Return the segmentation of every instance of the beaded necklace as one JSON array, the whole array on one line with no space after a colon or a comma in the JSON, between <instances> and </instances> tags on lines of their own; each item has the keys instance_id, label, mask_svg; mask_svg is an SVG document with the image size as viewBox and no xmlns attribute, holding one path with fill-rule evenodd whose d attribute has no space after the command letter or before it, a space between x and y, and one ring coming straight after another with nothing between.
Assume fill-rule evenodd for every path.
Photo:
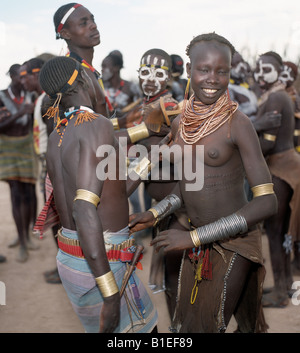
<instances>
[{"instance_id":1,"label":"beaded necklace","mask_svg":"<svg viewBox=\"0 0 300 353\"><path fill-rule=\"evenodd\" d=\"M77 54L73 52L70 52L66 55L70 57L71 57L80 62L82 66L87 68L91 70L94 74L97 79L104 94L106 103L107 103L109 110L112 111L114 110L112 106L111 102L110 102L105 89L103 83L101 76L101 74L91 65Z\"/></svg>"},{"instance_id":2,"label":"beaded necklace","mask_svg":"<svg viewBox=\"0 0 300 353\"><path fill-rule=\"evenodd\" d=\"M182 139L188 144L194 144L203 138L214 132L218 129L230 119L235 111L238 109L238 104L230 100L228 89L213 105L207 105L195 100L194 93L187 102L185 100L184 112L180 121L179 129Z\"/></svg>"},{"instance_id":3,"label":"beaded necklace","mask_svg":"<svg viewBox=\"0 0 300 353\"><path fill-rule=\"evenodd\" d=\"M59 148L61 146L65 131L69 121L76 117L76 121L74 125L75 126L81 124L85 121L91 121L96 119L97 117L92 109L85 106L80 106L76 107L72 107L67 110L64 114L66 118L60 119L57 121L56 130L60 138L58 145Z\"/></svg>"}]
</instances>

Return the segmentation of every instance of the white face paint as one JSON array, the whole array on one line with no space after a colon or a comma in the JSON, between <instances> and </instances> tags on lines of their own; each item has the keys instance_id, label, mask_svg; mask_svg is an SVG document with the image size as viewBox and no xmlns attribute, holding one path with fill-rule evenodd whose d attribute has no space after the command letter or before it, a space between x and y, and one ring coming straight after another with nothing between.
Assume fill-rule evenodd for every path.
<instances>
[{"instance_id":1,"label":"white face paint","mask_svg":"<svg viewBox=\"0 0 300 353\"><path fill-rule=\"evenodd\" d=\"M139 70L139 77L142 82L142 89L145 95L150 96L154 96L160 92L164 83L168 80L168 70L165 63L165 60L152 55L148 55L142 59L141 66Z\"/></svg>"},{"instance_id":2,"label":"white face paint","mask_svg":"<svg viewBox=\"0 0 300 353\"><path fill-rule=\"evenodd\" d=\"M292 83L294 80L294 78L292 74L292 70L290 66L284 65L283 69L279 76L280 81L281 81L286 84L289 82Z\"/></svg>"},{"instance_id":3,"label":"white face paint","mask_svg":"<svg viewBox=\"0 0 300 353\"><path fill-rule=\"evenodd\" d=\"M108 68L106 68L102 70L102 77L103 81L108 81L113 75L112 71Z\"/></svg>"},{"instance_id":4,"label":"white face paint","mask_svg":"<svg viewBox=\"0 0 300 353\"><path fill-rule=\"evenodd\" d=\"M254 77L255 81L259 82L259 79L262 79L264 82L269 83L275 83L278 79L278 73L273 64L267 63L263 63L261 59L258 62L256 69L256 70L254 73Z\"/></svg>"},{"instance_id":5,"label":"white face paint","mask_svg":"<svg viewBox=\"0 0 300 353\"><path fill-rule=\"evenodd\" d=\"M246 76L247 68L247 64L244 62L239 62L236 66L231 69L231 75L236 78L244 78Z\"/></svg>"}]
</instances>

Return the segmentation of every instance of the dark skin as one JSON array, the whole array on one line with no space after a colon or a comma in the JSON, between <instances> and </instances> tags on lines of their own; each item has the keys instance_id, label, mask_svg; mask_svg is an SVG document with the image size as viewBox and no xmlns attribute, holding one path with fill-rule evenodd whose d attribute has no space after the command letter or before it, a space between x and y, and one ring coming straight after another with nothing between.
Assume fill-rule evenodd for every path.
<instances>
[{"instance_id":1,"label":"dark skin","mask_svg":"<svg viewBox=\"0 0 300 353\"><path fill-rule=\"evenodd\" d=\"M98 164L105 158L96 157L97 148L103 144L113 146L118 153L118 145L114 135L112 124L105 117L100 116L92 122L74 126L75 119L70 121L66 130L61 147L57 147L60 136L55 131L50 135L47 156L47 162L50 178L54 188L54 195L62 226L77 231L84 254L95 278L105 274L110 271L104 244L103 231L108 230L114 232L126 227L128 223L128 202L124 180L99 180L95 172ZM113 332L120 320L120 295L117 293L104 299L104 303L100 315L100 325L99 332ZM61 102L64 109L78 105L79 100L81 105L90 106L91 102L88 92L78 85L78 92L68 96L64 96ZM73 201L77 189L86 189L100 196L101 201L97 208L92 204L83 200Z\"/></svg>"},{"instance_id":2,"label":"dark skin","mask_svg":"<svg viewBox=\"0 0 300 353\"><path fill-rule=\"evenodd\" d=\"M271 178L261 151L257 135L249 119L238 110L234 114L230 124L225 124L213 133L193 144L193 162L195 162L195 151L196 145L204 145L204 187L197 191L186 191L186 186L191 181L185 180L184 173L173 192L179 196L184 204L188 216L195 227L199 227L208 224L233 213L244 216L249 227L253 226L262 220L269 217L275 213L277 209L276 195L272 194L256 198L248 203L244 191L244 180L243 176L233 178L241 168L245 169L246 175L251 187L257 185L271 182ZM191 79L191 84L195 94L195 99L209 105L213 103L226 92L229 81L231 62L231 53L229 47L215 41L207 42L202 41L196 44L191 50L190 61L187 65L187 72ZM170 229L161 233L150 243L158 250L163 247L165 253L180 250L189 249L194 247L189 231ZM251 265L250 260L242 259L238 256L239 260L244 271L240 271L239 276L231 279L230 290L234 293L240 293ZM133 231L153 225L154 218L151 212L130 216L130 225ZM238 300L230 302L230 310L226 314L226 320L229 320ZM178 134L175 142L183 148L185 143ZM179 116L171 126L175 137ZM227 178L227 188L212 186L224 182L224 178ZM211 89L210 93L207 89Z\"/></svg>"},{"instance_id":3,"label":"dark skin","mask_svg":"<svg viewBox=\"0 0 300 353\"><path fill-rule=\"evenodd\" d=\"M29 236L29 231L30 223L35 220L36 212L36 205L35 184L27 183L17 180L7 180L10 187L11 200L12 204L12 212L18 233L18 238L16 244L19 243L20 247L19 255L17 260L22 262L27 260L27 248L32 245ZM0 133L9 136L27 136L32 130L32 115L34 107L34 103L25 103L21 105L14 103L18 109L15 114L11 114L0 100L1 111L0 114ZM24 88L21 81L18 73L14 73L11 77L11 91L18 100L21 96L21 92ZM16 120L26 114L30 115L26 125L16 124ZM5 94L9 97L8 90L4 90Z\"/></svg>"},{"instance_id":4,"label":"dark skin","mask_svg":"<svg viewBox=\"0 0 300 353\"><path fill-rule=\"evenodd\" d=\"M32 126L32 122L31 119L28 119L28 123L26 125L14 124L17 119L25 114L33 114L34 105L33 103L27 104L23 104L19 109L17 113L12 115L5 107L3 103L0 100L0 105L1 109L0 114L0 132L5 134L9 136L22 136L27 135L30 130ZM16 98L20 100L21 92L24 88L21 81L19 74L15 74L11 76L11 89ZM5 94L9 97L8 90L4 90Z\"/></svg>"},{"instance_id":5,"label":"dark skin","mask_svg":"<svg viewBox=\"0 0 300 353\"><path fill-rule=\"evenodd\" d=\"M270 299L274 302L280 303L283 299L287 298L287 289L291 289L292 279L290 266L290 262L287 258L287 255L282 245L284 241L284 234L287 233L288 222L290 214L289 204L292 194L292 189L286 182L279 178L273 177L274 186L278 200L278 213L264 222L266 232L269 239L270 252L275 284L274 292L265 296L266 299ZM277 137L275 141L269 141L264 138L263 134L260 134L260 141L263 153L266 156L285 151L294 148L293 134L295 125L293 108L292 103L288 95L284 90L281 90L270 94L269 99L259 108L259 114L264 114L269 111L276 110L282 115L281 124L278 128L264 131ZM260 57L263 63L272 64L279 75L281 68L276 59L271 56L266 55ZM261 87L265 90L271 89L275 82L266 82L262 74L258 79Z\"/></svg>"},{"instance_id":6,"label":"dark skin","mask_svg":"<svg viewBox=\"0 0 300 353\"><path fill-rule=\"evenodd\" d=\"M114 65L113 59L108 56L102 61L102 72L103 72L108 69L112 74L112 76L106 81L104 81L104 85L106 89L110 88L114 88L117 92L118 89L122 90L123 93L127 94L128 98L127 105L133 102L134 101L134 97L130 89L130 82L121 78L120 72L121 68L117 65ZM117 112L118 115L122 115L121 109L123 108L113 104L114 108L118 111ZM121 88L121 81L123 81L123 85Z\"/></svg>"},{"instance_id":7,"label":"dark skin","mask_svg":"<svg viewBox=\"0 0 300 353\"><path fill-rule=\"evenodd\" d=\"M95 22L94 16L89 10L82 6L79 6L69 17L60 33L62 38L66 41L70 52L74 52L87 62L88 64L92 66L94 51L94 47L100 44L100 35ZM85 70L89 78L89 93L91 98L93 110L98 113L107 116L107 111L104 93L94 73L90 69L85 67Z\"/></svg>"}]
</instances>

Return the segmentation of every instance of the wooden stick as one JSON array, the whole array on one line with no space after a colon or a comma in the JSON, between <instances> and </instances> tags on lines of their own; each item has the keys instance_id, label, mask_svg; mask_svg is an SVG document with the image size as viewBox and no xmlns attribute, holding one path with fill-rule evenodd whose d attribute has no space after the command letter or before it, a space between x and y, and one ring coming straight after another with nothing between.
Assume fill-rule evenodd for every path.
<instances>
[{"instance_id":1,"label":"wooden stick","mask_svg":"<svg viewBox=\"0 0 300 353\"><path fill-rule=\"evenodd\" d=\"M129 279L133 272L135 268L140 256L142 253L144 249L144 246L140 245L138 245L135 252L131 262L125 273L123 280L122 286L120 292L120 296L121 298L123 294L128 283Z\"/></svg>"}]
</instances>

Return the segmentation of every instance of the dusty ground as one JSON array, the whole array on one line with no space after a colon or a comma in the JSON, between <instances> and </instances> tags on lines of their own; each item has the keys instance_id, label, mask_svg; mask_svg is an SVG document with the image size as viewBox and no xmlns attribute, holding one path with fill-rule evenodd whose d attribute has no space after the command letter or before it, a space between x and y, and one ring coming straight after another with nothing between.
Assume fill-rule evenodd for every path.
<instances>
[{"instance_id":1,"label":"dusty ground","mask_svg":"<svg viewBox=\"0 0 300 353\"><path fill-rule=\"evenodd\" d=\"M0 333L82 333L83 329L69 302L65 292L61 284L49 284L44 281L43 272L55 268L56 245L50 232L43 240L34 239L35 244L39 245L39 250L30 251L30 257L26 263L18 263L15 259L19 248L8 248L8 244L16 238L16 229L11 214L11 207L7 183L0 182L0 254L7 256L7 262L0 264L0 281L4 283L6 288L6 305L0 305ZM287 308L281 309L265 309L265 314L269 327L269 333L300 333L300 306L293 305L291 301ZM149 289L150 294L158 309L159 317L158 330L162 333L168 333L169 319L163 292L153 295ZM266 287L272 286L273 280L270 268L267 239L263 236L264 254L266 261L267 277L265 283ZM143 263L144 269L138 272L146 286L148 281L149 271L149 261L151 257L151 248L144 255ZM234 318L229 325L228 332L232 332L235 328ZM39 211L42 206L41 196L38 191L39 205ZM144 245L148 245L148 239L144 239ZM294 281L300 281L300 277L295 277Z\"/></svg>"}]
</instances>

